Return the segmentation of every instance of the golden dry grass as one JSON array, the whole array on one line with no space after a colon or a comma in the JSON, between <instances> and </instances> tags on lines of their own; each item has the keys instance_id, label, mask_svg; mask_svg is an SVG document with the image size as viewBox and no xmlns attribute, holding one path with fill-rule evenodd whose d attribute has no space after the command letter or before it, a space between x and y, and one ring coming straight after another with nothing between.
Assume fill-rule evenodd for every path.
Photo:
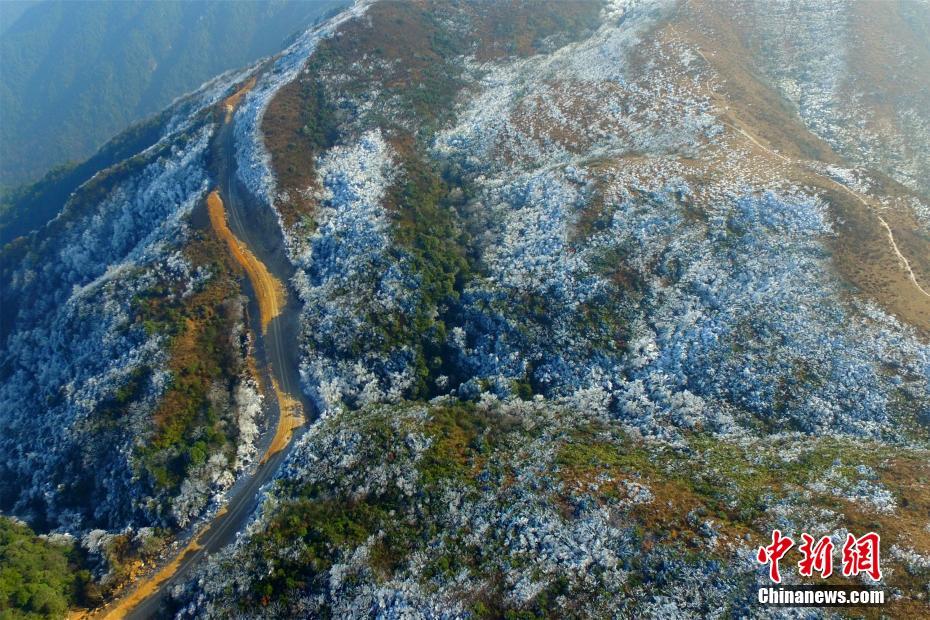
<instances>
[{"instance_id":1,"label":"golden dry grass","mask_svg":"<svg viewBox=\"0 0 930 620\"><path fill-rule=\"evenodd\" d=\"M930 242L915 234L912 219L907 211L883 209L873 198L854 191L821 174L808 164L812 161L842 165L843 161L826 143L808 131L797 114L758 72L760 50L750 43L752 25L734 18L735 7L726 3L692 0L664 28L664 37L681 39L697 49L702 58L720 79L719 87L708 94L714 102L721 121L730 132L733 145L743 144L764 167L778 171L785 180L811 188L828 202L837 235L830 243L837 272L864 294L903 321L917 328L925 337L930 336L930 281L928 277Z\"/></svg>"}]
</instances>

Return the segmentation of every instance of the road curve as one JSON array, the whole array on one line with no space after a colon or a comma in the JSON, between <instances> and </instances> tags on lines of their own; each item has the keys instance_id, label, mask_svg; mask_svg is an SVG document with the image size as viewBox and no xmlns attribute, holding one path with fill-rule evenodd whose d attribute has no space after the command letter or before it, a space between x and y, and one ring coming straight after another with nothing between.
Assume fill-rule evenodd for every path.
<instances>
[{"instance_id":1,"label":"road curve","mask_svg":"<svg viewBox=\"0 0 930 620\"><path fill-rule=\"evenodd\" d=\"M266 206L261 205L241 188L235 174L235 148L229 101L237 103L241 97L229 98L224 109L226 120L219 128L212 144L212 163L219 187L207 197L213 228L223 237L234 257L247 271L247 291L253 318L257 317L256 354L262 366L266 400L274 428L266 433L259 448L263 455L252 473L239 479L227 493L228 503L200 530L191 535L189 544L157 571L140 583L112 606L101 611L104 618L160 618L169 612L165 607L169 587L181 583L189 576L193 567L213 553L235 541L260 501L260 488L272 479L300 432L302 423L315 412L300 388L297 343L299 334L298 308L287 299L296 299L296 294L285 294L293 269L285 254L282 235L275 219Z\"/></svg>"},{"instance_id":2,"label":"road curve","mask_svg":"<svg viewBox=\"0 0 930 620\"><path fill-rule=\"evenodd\" d=\"M208 195L207 206L210 222L216 234L226 242L229 251L238 264L245 270L258 304L261 324L263 334L267 333L267 328L270 322L279 315L286 304L286 295L284 287L279 280L272 275L264 264L256 258L249 248L236 237L228 227L225 207L218 191L214 190Z\"/></svg>"}]
</instances>

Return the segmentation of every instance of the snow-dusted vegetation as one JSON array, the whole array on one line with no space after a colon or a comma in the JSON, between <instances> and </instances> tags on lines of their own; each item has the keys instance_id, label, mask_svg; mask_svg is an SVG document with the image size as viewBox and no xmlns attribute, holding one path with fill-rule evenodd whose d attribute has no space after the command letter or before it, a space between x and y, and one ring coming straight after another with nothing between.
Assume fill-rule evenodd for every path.
<instances>
[{"instance_id":1,"label":"snow-dusted vegetation","mask_svg":"<svg viewBox=\"0 0 930 620\"><path fill-rule=\"evenodd\" d=\"M629 68L630 44L645 18L628 14L621 28L605 27L589 40L543 59L516 64L469 104L456 127L439 136L440 152L477 169L483 215L490 223L485 256L490 278L472 284L473 311L492 307L466 324L466 351L478 379L501 387L521 378L527 362L533 366L532 380L546 392L563 393L608 383L619 417L649 435L668 425L733 430L733 419L753 415L771 427L797 428L816 433L898 434L891 423L901 397L924 411L930 404L930 349L909 330L875 308L848 302L831 266L825 241L831 232L822 201L791 188L752 187L750 179L727 179L696 196L671 161L667 172L661 169L668 148L688 158L696 146L708 154L717 147L712 142L702 147L675 120L689 117L664 109L670 102L705 116L703 135L712 137L720 130L700 97L680 50L663 50L656 57L670 59L677 71L658 64L633 71ZM650 134L631 145L615 139L598 140L555 170L552 161L559 150L541 150L519 132L526 102L548 101L550 108L618 82L649 84L649 91L620 98L622 105L600 98L600 110L585 109L585 116L561 119L571 137L585 136L585 127L602 122L650 127ZM594 329L613 319L627 323L626 350L578 349L597 333L579 318L593 306L603 308ZM602 159L632 151L653 154L652 182L605 170ZM571 244L567 240L582 211L597 207L602 230ZM559 80L595 81L594 88L574 88L570 97L552 91L539 67L557 67ZM545 324L527 343L527 294L540 296ZM537 164L528 181L511 182L512 168L498 164L493 157ZM637 284L617 290L617 272L630 273ZM485 296L504 292L506 302L488 303ZM632 293L637 307L623 311ZM636 116L654 119L644 125Z\"/></svg>"},{"instance_id":2,"label":"snow-dusted vegetation","mask_svg":"<svg viewBox=\"0 0 930 620\"><path fill-rule=\"evenodd\" d=\"M264 114L270 100L282 87L294 79L316 47L319 40L333 35L339 26L349 20L363 15L371 0L359 0L333 18L300 34L295 42L281 53L274 61L270 69L262 73L257 84L247 95L237 111L235 120L237 173L244 184L256 197L273 206L277 191L274 174L271 169L270 160L260 129Z\"/></svg>"},{"instance_id":3,"label":"snow-dusted vegetation","mask_svg":"<svg viewBox=\"0 0 930 620\"><path fill-rule=\"evenodd\" d=\"M739 3L733 7L747 28L748 35L765 52L758 57L760 68L767 72L782 95L796 107L806 126L852 162L882 171L909 187L929 192L930 155L926 148L930 135L930 122L925 113L930 97L910 75L925 75L930 55L926 49L909 49L910 35L908 24L920 24L919 12L901 11L894 31L903 34L899 37L863 36L879 17L874 12L883 11L880 4L858 4L845 0L832 0L801 5L781 0L773 3ZM888 80L888 62L900 63L902 73ZM791 32L790 44L786 44L783 32ZM875 96L890 91L896 95Z\"/></svg>"},{"instance_id":4,"label":"snow-dusted vegetation","mask_svg":"<svg viewBox=\"0 0 930 620\"><path fill-rule=\"evenodd\" d=\"M139 508L129 456L133 439L147 427L145 420L165 386L163 338L134 323L132 299L162 278L194 286L202 278L176 250L186 233L183 219L206 189L207 181L202 158L211 132L206 126L186 142L160 153L112 190L110 196L85 213L62 215L62 222L12 274L10 285L27 304L20 305L14 331L4 343L10 373L0 387L5 432L3 436L4 482L13 510L69 531L81 531L84 519L110 527L123 527ZM132 382L139 383L139 392L119 424L102 414L108 402L124 400L121 405L130 405L129 394L120 391ZM89 482L98 498L91 502L73 494ZM153 371L146 379L140 377L146 367Z\"/></svg>"},{"instance_id":5,"label":"snow-dusted vegetation","mask_svg":"<svg viewBox=\"0 0 930 620\"><path fill-rule=\"evenodd\" d=\"M470 398L487 389L502 397L528 389L550 397L596 388L605 392L618 418L647 434L674 437L674 428L702 428L728 432L761 424L770 428L880 436L894 435L892 421L928 407L929 349L909 330L871 304L849 299L831 266L828 243L833 234L824 203L815 193L738 168L707 182L694 190L688 180L695 170L681 162L699 155L711 160L729 152L704 84L716 79L681 42L644 41L644 36L670 8L646 2L610 15L589 38L546 54L480 66L465 58L466 72L483 75L476 92L461 102L452 126L438 133L430 146L432 156L468 186L472 201L463 210L464 224L479 232L473 242L477 271L464 286L453 316L444 318L452 373L434 384ZM341 402L351 407L408 396L415 355L405 340L381 332L382 326L408 325L417 305L416 274L399 242L388 248L399 227L384 214L390 185L406 182L403 166L387 175L389 149L376 129L318 157L313 233L303 237L286 229L304 308L304 385L326 412ZM343 130L350 134L371 121L363 114L350 118ZM632 157L639 174L609 163Z\"/></svg>"},{"instance_id":6,"label":"snow-dusted vegetation","mask_svg":"<svg viewBox=\"0 0 930 620\"><path fill-rule=\"evenodd\" d=\"M425 406L364 408L353 415L337 414L318 425L299 447L299 455L283 473L285 479L270 493L250 531L250 541L216 556L198 575L196 593L175 592L190 599L180 610L179 617L222 617L234 606L259 616L302 615L365 616L374 611L386 617L455 617L554 606L590 617L649 611L650 586L640 585L642 596L626 596L633 583L650 582L660 572L681 579L681 592L670 592L665 605L684 614L726 605L753 579L752 567L743 561L728 569L720 561L687 563L660 549L641 557L635 569L629 560L642 543L626 520L632 512L655 501L647 483L604 472L587 487L575 477L589 475L577 453L591 446L568 439L565 428L584 433L607 421L594 412L580 416L566 403L545 404L488 402L474 407L444 401ZM705 527L704 545L712 547L712 527ZM299 584L286 576L303 574ZM302 573L307 564L315 567L312 574ZM695 516L695 531L705 521ZM471 443L460 443L459 432Z\"/></svg>"},{"instance_id":7,"label":"snow-dusted vegetation","mask_svg":"<svg viewBox=\"0 0 930 620\"><path fill-rule=\"evenodd\" d=\"M244 296L224 252L190 221L210 185L211 114L191 101L217 104L234 86L256 77L231 122L237 176L256 201L243 201L275 237L262 250L288 278L286 320L297 322L293 346L301 387L318 415L261 494L259 506L242 536L173 590L180 617L541 617L557 609L582 617L747 616L756 584L766 582L753 550L775 526L797 538L803 529L841 541L847 532L886 527L890 553L886 581L902 611L924 602L930 350L918 292L930 273L926 248L927 202L920 192L920 159L882 176L906 149L870 126L858 126L856 101L833 69L851 64L845 3L822 3L811 20L798 23L810 8L768 7L775 24L758 24L740 45L770 47L784 65L751 75L714 48L712 21L670 1L517 4L363 3L300 36L279 57L204 87L180 109L165 139L124 169L97 199L78 203L36 239L10 274L21 305L5 348L0 500L35 526L74 533L99 561L98 577L121 547L152 548L149 526L189 527L257 460L265 407L278 399L257 371ZM803 59L771 38L785 22L795 28ZM862 285L892 274L903 286L889 294ZM901 116L925 149L924 115ZM849 257L862 259L866 276L853 278Z\"/></svg>"},{"instance_id":8,"label":"snow-dusted vegetation","mask_svg":"<svg viewBox=\"0 0 930 620\"><path fill-rule=\"evenodd\" d=\"M649 434L668 424L733 430L732 416L754 415L769 425L821 433L831 431L871 435L898 435L891 422L901 397L924 410L929 404L930 350L909 330L871 305L844 302L842 289L831 270L824 240L831 233L821 201L809 195L749 190L718 198L697 221L687 218L686 207L695 197L680 178L663 187L624 186L602 190L604 228L582 244L566 244L568 221L563 212L576 201L551 186L540 192L529 191L507 205L501 235L489 242L488 262L492 278L471 288L473 317L465 324L464 353L477 379L502 387L522 378L528 361L533 367L531 379L546 390L561 394L608 381L622 419ZM626 349L593 348L590 342L611 318L629 322ZM608 256L607 271L627 270L637 277L636 307L624 310L623 293L603 270ZM546 319L544 328L536 330L519 301L529 294L539 295ZM586 305L607 305L593 329L577 318ZM499 204L500 189L492 189L486 204ZM487 303L488 296L505 296L506 302Z\"/></svg>"},{"instance_id":9,"label":"snow-dusted vegetation","mask_svg":"<svg viewBox=\"0 0 930 620\"><path fill-rule=\"evenodd\" d=\"M761 441L727 443L699 434L688 439L692 453L660 448L622 433L606 410L559 399L504 403L488 397L475 404L440 398L430 403L368 407L327 417L305 436L240 542L212 558L186 587L174 589L178 617L222 617L234 610L255 617L295 616L482 617L521 613L543 615L554 609L581 617L687 617L712 615L721 609L749 614L757 585L766 583L767 573L753 559L747 532L778 526L795 537L801 529L818 528L842 541L841 515L829 508L837 494L852 496L872 518L894 520L901 510L880 498L894 493L881 486L888 469L850 463L882 463L889 453L875 447L821 440L792 444L802 436L782 436L775 441L798 448L781 451ZM923 558L912 550L892 548L893 559L915 575L928 574ZM928 453L900 451L896 456L916 464ZM882 491L855 496L868 480ZM796 568L782 564L787 581L796 581Z\"/></svg>"},{"instance_id":10,"label":"snow-dusted vegetation","mask_svg":"<svg viewBox=\"0 0 930 620\"><path fill-rule=\"evenodd\" d=\"M177 362L179 334L197 332L182 313L220 291L231 324L238 323L238 332L227 334L228 348L240 367L250 348L244 329L243 303L230 288L226 266L204 258L203 234L190 227L190 216L211 185L206 158L215 127L205 121L204 110L231 87L225 82L180 101L175 113L180 119L158 143L131 160L97 175L74 194L57 220L28 240L10 249L4 259L4 333L0 412L4 432L0 438L0 499L4 511L21 516L42 530L69 533L81 539L92 527L119 541L126 531L149 526L171 529L187 525L254 460L262 400L252 379L244 370L213 384L206 396L224 425L223 438L187 454L166 440L165 420L173 420L182 372ZM87 549L100 558L104 583L114 585L126 577L116 565L121 556ZM199 439L195 420L181 430L192 444ZM177 480L158 479L167 463L181 474ZM114 543L114 548L129 549L134 546ZM194 351L208 362L209 353Z\"/></svg>"},{"instance_id":11,"label":"snow-dusted vegetation","mask_svg":"<svg viewBox=\"0 0 930 620\"><path fill-rule=\"evenodd\" d=\"M317 166L320 179L319 209L315 215L316 231L306 240L294 239L292 249L297 255L294 283L304 307L301 319L303 333L301 373L305 388L325 415L345 402L355 405L398 400L412 383L412 352L402 345L390 346L394 334L384 333L382 326L398 323L394 316L411 316L415 308L418 283L407 267L403 256L389 250L388 220L382 205L388 184L394 174L389 147L376 131L362 137L357 144L331 149Z\"/></svg>"},{"instance_id":12,"label":"snow-dusted vegetation","mask_svg":"<svg viewBox=\"0 0 930 620\"><path fill-rule=\"evenodd\" d=\"M818 530L840 542L848 530L917 513L899 497L911 493L906 469L925 460L930 391L930 349L922 333L846 283L836 269L837 215L822 187L833 182L921 218L920 199L882 198L882 184L859 169L791 161L734 123L719 100L725 80L701 50L664 22L681 14L673 2L610 5L581 40L481 61L449 42L448 82L427 75L411 94L396 63L378 45L377 28L418 18L411 10L373 11L352 35L375 49L333 45L314 67L312 109L323 110L336 145L316 142L310 185L277 187L277 198L298 210L297 193L314 206L283 225L302 301L303 386L326 414L296 447L242 539L175 591L180 616L220 617L234 609L261 616L299 615L460 617L566 610L585 617L703 615L722 609L745 614L761 569L753 560L756 532ZM425 230L452 226L439 237L444 250L462 255L445 295L427 295L422 258L438 256ZM411 118L407 105L436 85L459 90L453 112ZM900 545L895 560L902 589L927 571ZM480 18L444 8L443 34L479 29ZM804 105L825 124L836 124L834 94ZM408 216L423 217L423 179L436 179L427 226L417 230ZM926 539L924 531L909 527L901 540ZM924 596L916 588L898 600L908 605Z\"/></svg>"}]
</instances>

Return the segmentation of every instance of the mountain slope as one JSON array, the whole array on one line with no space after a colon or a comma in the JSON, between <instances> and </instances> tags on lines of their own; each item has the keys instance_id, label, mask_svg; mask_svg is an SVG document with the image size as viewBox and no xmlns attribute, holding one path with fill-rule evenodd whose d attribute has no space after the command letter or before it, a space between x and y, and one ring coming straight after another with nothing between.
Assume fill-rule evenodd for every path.
<instances>
[{"instance_id":1,"label":"mountain slope","mask_svg":"<svg viewBox=\"0 0 930 620\"><path fill-rule=\"evenodd\" d=\"M0 506L41 530L76 535L102 594L83 603L97 606L131 581L153 596L123 598L138 616L171 612L180 617L549 617L779 616L754 602L757 588L770 582L755 554L776 528L798 540L801 532L832 537L839 550L847 533L880 532L888 616L913 618L924 612L930 564L930 295L930 202L917 172L929 147L925 134L886 123L855 138L850 118L870 114L858 65L823 55L822 37L840 51L863 6L838 2L826 18L778 3L727 6L698 2L459 3L426 1L363 3L303 35L274 59L217 80L168 109L155 145L82 185L58 220L3 252L2 477ZM236 268L231 233L286 287L286 311L263 326L252 280ZM302 403L311 423L264 468L254 462L275 435L277 383ZM920 85L904 81L893 118L922 115ZM215 189L229 212L229 231L210 223L207 205ZM164 583L138 568L160 557L162 567L184 564ZM780 65L770 63L779 29L794 33ZM781 563L787 582L801 581L794 562ZM924 15L902 4L897 15ZM825 73L844 88L822 86Z\"/></svg>"},{"instance_id":2,"label":"mountain slope","mask_svg":"<svg viewBox=\"0 0 930 620\"><path fill-rule=\"evenodd\" d=\"M0 36L17 21L21 15L34 5L41 0L10 0L0 5Z\"/></svg>"},{"instance_id":3,"label":"mountain slope","mask_svg":"<svg viewBox=\"0 0 930 620\"><path fill-rule=\"evenodd\" d=\"M903 593L891 613L905 617L921 608L920 567L930 549L922 515L928 504L926 478L928 369L926 276L916 268L928 254L926 231L923 188L885 181L866 190L853 180L872 173L858 167L784 97L740 42L721 35L739 17L691 2L570 6L599 12L599 28L582 18L553 38L531 32L519 11L476 10L439 3L375 6L311 55L306 71L271 100L260 127L270 154L239 160L258 168L270 160L275 176L251 174L245 179L276 208L286 235L304 307L304 387L329 416L301 441L243 541L211 560L178 601L181 616L224 616L231 608L269 617L309 614L359 617L374 609L387 615L547 616L555 610L585 617L702 615L720 609L748 613L759 575L751 563L755 547L776 524L793 534L815 522L819 534L876 527L882 531ZM520 33L533 47L496 46L496 32ZM461 31L481 41L472 48L455 46ZM403 400L449 394L426 404ZM392 37L395 28L418 36ZM915 239L908 253L897 243Z\"/></svg>"}]
</instances>

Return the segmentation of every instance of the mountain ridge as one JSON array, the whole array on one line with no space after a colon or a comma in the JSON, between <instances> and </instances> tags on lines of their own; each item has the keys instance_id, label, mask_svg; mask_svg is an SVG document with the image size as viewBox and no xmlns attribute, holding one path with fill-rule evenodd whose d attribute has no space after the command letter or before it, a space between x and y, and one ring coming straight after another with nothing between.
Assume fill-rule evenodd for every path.
<instances>
[{"instance_id":1,"label":"mountain ridge","mask_svg":"<svg viewBox=\"0 0 930 620\"><path fill-rule=\"evenodd\" d=\"M174 558L169 544L212 516L250 476L274 410L259 313L221 238L209 228L205 203L216 186L231 210L230 227L288 288L289 336L276 346L294 391L318 414L282 454L242 519L241 534L203 554L136 613L171 613L178 617L371 615L444 617L697 616L720 611L764 617L778 615L754 602L768 574L754 558L773 528L835 538L877 530L883 537L884 587L900 593L882 611L904 618L923 611L929 552L930 406L930 210L921 177L927 134L886 123L853 132L875 103L856 93L855 34L877 5L719 4L675 1L478 4L425 1L408 3L364 2L300 36L281 54L202 89L171 109L158 145L80 190L54 224L3 252L5 355L0 384L10 438L4 439L0 507L45 531L73 532L104 592L91 608L132 582L125 566ZM900 85L892 118L919 116L920 82ZM95 488L93 511L74 498L88 469L110 477ZM782 50L779 28L798 25L793 47Z\"/></svg>"},{"instance_id":2,"label":"mountain ridge","mask_svg":"<svg viewBox=\"0 0 930 620\"><path fill-rule=\"evenodd\" d=\"M194 5L103 2L84 6L50 0L30 5L3 33L0 49L5 64L0 83L4 113L0 183L10 186L32 181L47 169L89 158L104 142L126 127L153 114L180 95L214 75L277 51L285 38L310 25L314 19L340 5L326 0L305 3L201 3Z\"/></svg>"}]
</instances>

